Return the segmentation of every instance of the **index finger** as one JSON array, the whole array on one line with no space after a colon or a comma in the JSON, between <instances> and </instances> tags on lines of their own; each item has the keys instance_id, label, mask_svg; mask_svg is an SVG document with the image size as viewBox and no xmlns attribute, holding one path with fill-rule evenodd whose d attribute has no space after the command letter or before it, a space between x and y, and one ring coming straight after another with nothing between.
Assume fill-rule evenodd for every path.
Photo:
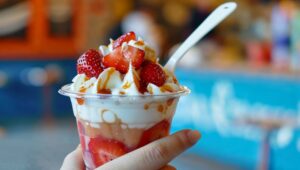
<instances>
[{"instance_id":1,"label":"index finger","mask_svg":"<svg viewBox=\"0 0 300 170\"><path fill-rule=\"evenodd\" d=\"M162 168L163 166L167 164L173 159L181 153L193 145L199 140L201 136L198 131L187 130L183 130L174 134L158 140L127 154L101 166L98 170L103 170L101 169L110 170L114 170L122 168L123 169L140 170L138 169L149 170L154 170Z\"/></svg>"}]
</instances>

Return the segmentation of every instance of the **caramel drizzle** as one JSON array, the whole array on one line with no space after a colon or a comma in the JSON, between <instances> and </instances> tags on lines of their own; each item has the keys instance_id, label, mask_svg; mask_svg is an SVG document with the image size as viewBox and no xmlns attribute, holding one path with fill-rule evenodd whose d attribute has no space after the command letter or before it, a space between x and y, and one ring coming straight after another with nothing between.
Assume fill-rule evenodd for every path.
<instances>
[{"instance_id":1,"label":"caramel drizzle","mask_svg":"<svg viewBox=\"0 0 300 170\"><path fill-rule=\"evenodd\" d=\"M145 110L148 110L149 108L149 104L145 104L144 107Z\"/></svg>"},{"instance_id":2,"label":"caramel drizzle","mask_svg":"<svg viewBox=\"0 0 300 170\"><path fill-rule=\"evenodd\" d=\"M148 90L150 94L153 94L153 89L150 85L149 88L149 90Z\"/></svg>"},{"instance_id":3,"label":"caramel drizzle","mask_svg":"<svg viewBox=\"0 0 300 170\"><path fill-rule=\"evenodd\" d=\"M120 95L124 95L127 94L123 91L120 91L119 93Z\"/></svg>"},{"instance_id":4,"label":"caramel drizzle","mask_svg":"<svg viewBox=\"0 0 300 170\"><path fill-rule=\"evenodd\" d=\"M168 99L167 102L167 106L171 106L173 103L175 99L176 98L170 98L172 99Z\"/></svg>"},{"instance_id":5,"label":"caramel drizzle","mask_svg":"<svg viewBox=\"0 0 300 170\"><path fill-rule=\"evenodd\" d=\"M101 109L100 115L104 123L110 124L115 123L113 124L117 123L121 125L123 125L127 128L130 126L126 123L122 122L123 121L119 118L118 117L116 113L111 111L112 110L104 109L102 111ZM105 112L108 112L106 111L110 111L114 114L115 120L114 122L106 122L103 115L104 115Z\"/></svg>"},{"instance_id":6,"label":"caramel drizzle","mask_svg":"<svg viewBox=\"0 0 300 170\"><path fill-rule=\"evenodd\" d=\"M168 84L166 84L162 86L161 85L160 90L163 92L173 92L173 88Z\"/></svg>"},{"instance_id":7,"label":"caramel drizzle","mask_svg":"<svg viewBox=\"0 0 300 170\"><path fill-rule=\"evenodd\" d=\"M79 105L83 105L84 103L84 99L82 98L76 98L77 102ZM81 86L79 92L81 93L85 93L87 89L88 88L82 87Z\"/></svg>"},{"instance_id":8,"label":"caramel drizzle","mask_svg":"<svg viewBox=\"0 0 300 170\"><path fill-rule=\"evenodd\" d=\"M112 67L109 71L108 69L108 73L106 79L105 78L102 88L101 85L102 80L100 77L97 88L97 93L104 94L111 94L111 90L106 88L108 87L107 86L108 82L110 79L112 75L115 71L114 67L113 69Z\"/></svg>"},{"instance_id":9,"label":"caramel drizzle","mask_svg":"<svg viewBox=\"0 0 300 170\"><path fill-rule=\"evenodd\" d=\"M134 43L137 45L143 46L144 44L144 42L142 41L138 41Z\"/></svg>"},{"instance_id":10,"label":"caramel drizzle","mask_svg":"<svg viewBox=\"0 0 300 170\"><path fill-rule=\"evenodd\" d=\"M122 87L123 89L127 89L131 87L131 82L130 84L127 80L124 85Z\"/></svg>"},{"instance_id":11,"label":"caramel drizzle","mask_svg":"<svg viewBox=\"0 0 300 170\"><path fill-rule=\"evenodd\" d=\"M157 111L162 113L164 111L164 107L162 104L158 105L157 110Z\"/></svg>"}]
</instances>

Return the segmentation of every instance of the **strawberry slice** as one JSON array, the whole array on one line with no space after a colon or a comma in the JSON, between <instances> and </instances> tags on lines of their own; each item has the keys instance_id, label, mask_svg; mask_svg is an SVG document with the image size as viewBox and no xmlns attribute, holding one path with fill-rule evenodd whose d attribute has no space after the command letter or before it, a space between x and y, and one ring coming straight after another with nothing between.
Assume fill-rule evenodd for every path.
<instances>
[{"instance_id":1,"label":"strawberry slice","mask_svg":"<svg viewBox=\"0 0 300 170\"><path fill-rule=\"evenodd\" d=\"M122 73L126 73L128 69L128 64L125 60L122 53L122 49L123 48L119 47L115 49L110 53L102 58L102 62L105 67L114 67L114 68Z\"/></svg>"},{"instance_id":2,"label":"strawberry slice","mask_svg":"<svg viewBox=\"0 0 300 170\"><path fill-rule=\"evenodd\" d=\"M110 53L104 57L103 56L102 62L105 67L113 67L117 70L124 74L125 73L127 73L129 66L130 62L131 62L133 67L137 69L140 67L144 60L144 57L145 53L143 50L130 46L126 46L123 51L121 46L115 49Z\"/></svg>"},{"instance_id":3,"label":"strawberry slice","mask_svg":"<svg viewBox=\"0 0 300 170\"><path fill-rule=\"evenodd\" d=\"M123 54L125 58L129 63L130 61L132 65L135 69L139 69L142 64L144 60L145 52L142 50L138 48L128 45L127 48L126 47L123 51Z\"/></svg>"},{"instance_id":4,"label":"strawberry slice","mask_svg":"<svg viewBox=\"0 0 300 170\"><path fill-rule=\"evenodd\" d=\"M77 121L77 125L78 131L79 133L84 135L85 133L84 126L78 119Z\"/></svg>"},{"instance_id":5,"label":"strawberry slice","mask_svg":"<svg viewBox=\"0 0 300 170\"><path fill-rule=\"evenodd\" d=\"M101 165L125 154L126 152L127 154L127 150L124 144L118 141L110 139L111 140L107 140L100 137L96 138L91 138L89 144L88 143L89 150L92 154L92 156L93 160L97 167Z\"/></svg>"},{"instance_id":6,"label":"strawberry slice","mask_svg":"<svg viewBox=\"0 0 300 170\"><path fill-rule=\"evenodd\" d=\"M162 86L165 82L166 80L166 76L164 70L162 69L160 65L153 62L147 60L142 64L142 68L140 72L140 77L142 81L143 81L145 86L146 86L150 83L154 84L158 86Z\"/></svg>"},{"instance_id":7,"label":"strawberry slice","mask_svg":"<svg viewBox=\"0 0 300 170\"><path fill-rule=\"evenodd\" d=\"M131 31L131 32L125 34L121 36L116 40L113 42L113 49L117 48L121 46L122 46L123 43L126 42L128 43L130 40L136 40L136 37L135 33Z\"/></svg>"},{"instance_id":8,"label":"strawberry slice","mask_svg":"<svg viewBox=\"0 0 300 170\"><path fill-rule=\"evenodd\" d=\"M77 61L77 73L80 74L84 74L88 77L98 77L99 75L103 70L103 69L101 66L101 61L102 57L99 52L93 49L90 49L81 55Z\"/></svg>"},{"instance_id":9,"label":"strawberry slice","mask_svg":"<svg viewBox=\"0 0 300 170\"><path fill-rule=\"evenodd\" d=\"M162 121L158 123L152 127L148 129L143 133L140 141L138 147L141 147L151 142L166 136L169 135L170 125L170 123L166 120L162 120Z\"/></svg>"}]
</instances>

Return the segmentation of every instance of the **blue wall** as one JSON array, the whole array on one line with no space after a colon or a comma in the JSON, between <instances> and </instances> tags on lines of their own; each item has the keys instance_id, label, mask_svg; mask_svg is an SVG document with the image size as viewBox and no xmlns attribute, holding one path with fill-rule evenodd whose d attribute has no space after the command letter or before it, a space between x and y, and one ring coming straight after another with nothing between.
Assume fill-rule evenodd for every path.
<instances>
[{"instance_id":1,"label":"blue wall","mask_svg":"<svg viewBox=\"0 0 300 170\"><path fill-rule=\"evenodd\" d=\"M192 89L191 95L183 98L179 104L174 120L172 132L184 128L194 128L198 129L202 132L203 138L192 151L205 156L231 163L237 164L244 169L255 169L261 159L259 158L262 138L264 133L260 128L256 127L238 124L237 122L245 117L268 116L285 117L292 117L297 119L300 113L300 81L299 77L278 76L270 75L259 75L243 73L228 73L212 71L180 70L176 73L182 85L186 85ZM271 169L283 170L288 169L294 170L300 167L300 139L299 130L293 128L285 127L273 133L271 137Z\"/></svg>"}]
</instances>

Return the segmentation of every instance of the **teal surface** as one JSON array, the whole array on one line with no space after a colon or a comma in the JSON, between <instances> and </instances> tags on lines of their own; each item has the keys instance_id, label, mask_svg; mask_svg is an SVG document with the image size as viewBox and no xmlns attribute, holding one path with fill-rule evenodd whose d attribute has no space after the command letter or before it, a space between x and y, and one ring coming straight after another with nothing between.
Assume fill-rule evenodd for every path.
<instances>
[{"instance_id":1,"label":"teal surface","mask_svg":"<svg viewBox=\"0 0 300 170\"><path fill-rule=\"evenodd\" d=\"M236 122L244 117L254 116L273 117L271 116L282 117L290 116L296 119L300 116L300 81L299 77L276 76L270 75L260 75L241 73L231 73L211 71L187 70L179 69L176 74L181 84L188 86L192 91L191 95L181 99L172 125L172 132L185 128L196 128L202 132L203 138L191 151L192 152L218 160L236 164L245 169L256 169L260 161L260 149L263 135L263 131L257 127L237 124ZM286 127L283 128L272 134L270 142L271 148L271 156L270 165L271 169L286 170L293 170L300 167L300 134L298 129Z\"/></svg>"}]
</instances>

